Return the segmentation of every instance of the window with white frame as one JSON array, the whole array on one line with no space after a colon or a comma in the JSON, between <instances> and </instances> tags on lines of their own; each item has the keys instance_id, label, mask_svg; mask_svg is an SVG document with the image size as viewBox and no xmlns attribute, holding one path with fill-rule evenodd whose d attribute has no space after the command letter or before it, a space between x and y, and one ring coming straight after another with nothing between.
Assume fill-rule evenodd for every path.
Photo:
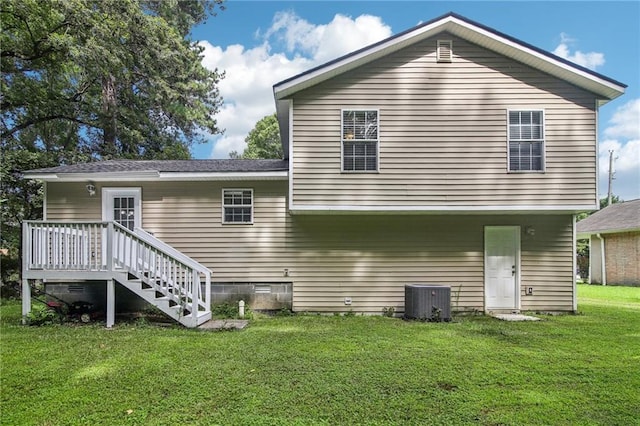
<instances>
[{"instance_id":1,"label":"window with white frame","mask_svg":"<svg viewBox=\"0 0 640 426\"><path fill-rule=\"evenodd\" d=\"M508 114L509 125L508 130L509 145L508 150L509 163L508 170L513 172L544 171L544 115L542 110L510 110Z\"/></svg>"},{"instance_id":2,"label":"window with white frame","mask_svg":"<svg viewBox=\"0 0 640 426\"><path fill-rule=\"evenodd\" d=\"M223 223L230 224L249 224L253 222L253 189L223 189L223 200L222 204L223 216Z\"/></svg>"},{"instance_id":3,"label":"window with white frame","mask_svg":"<svg viewBox=\"0 0 640 426\"><path fill-rule=\"evenodd\" d=\"M350 172L369 172L378 170L378 152L379 134L378 130L379 118L378 110L342 110L342 170Z\"/></svg>"}]
</instances>

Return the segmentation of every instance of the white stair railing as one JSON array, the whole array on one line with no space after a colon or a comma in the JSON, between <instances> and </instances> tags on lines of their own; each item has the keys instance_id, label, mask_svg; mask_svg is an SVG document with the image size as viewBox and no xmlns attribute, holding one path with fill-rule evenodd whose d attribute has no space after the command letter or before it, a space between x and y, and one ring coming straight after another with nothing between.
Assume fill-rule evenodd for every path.
<instances>
[{"instance_id":1,"label":"white stair railing","mask_svg":"<svg viewBox=\"0 0 640 426\"><path fill-rule=\"evenodd\" d=\"M204 266L139 228L133 233L115 222L108 225L113 228L113 252L114 268L121 268L150 284L155 289L195 315L200 311L208 312L210 308L211 295L210 290L211 272Z\"/></svg>"},{"instance_id":2,"label":"white stair railing","mask_svg":"<svg viewBox=\"0 0 640 426\"><path fill-rule=\"evenodd\" d=\"M23 229L23 259L25 272L42 271L41 278L47 278L46 271L67 271L129 273L133 275L167 297L194 317L210 312L211 292L211 273L209 269L143 230L138 228L133 232L114 222L47 222L25 221Z\"/></svg>"}]
</instances>

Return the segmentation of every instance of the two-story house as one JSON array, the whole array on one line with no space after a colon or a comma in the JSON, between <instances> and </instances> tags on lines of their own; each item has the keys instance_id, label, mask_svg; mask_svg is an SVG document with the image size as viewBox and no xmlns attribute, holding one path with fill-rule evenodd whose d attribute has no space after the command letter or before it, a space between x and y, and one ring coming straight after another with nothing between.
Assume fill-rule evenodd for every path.
<instances>
[{"instance_id":1,"label":"two-story house","mask_svg":"<svg viewBox=\"0 0 640 426\"><path fill-rule=\"evenodd\" d=\"M461 16L451 13L276 84L274 94L285 156L283 160L108 161L29 171L25 176L45 182L44 222L24 224L24 286L27 296L29 279L107 283L107 325L112 325L115 288L120 284L169 312L172 308L185 325L196 325L208 319L211 294L253 291L257 303L268 294L291 303L293 311L380 313L386 307L403 313L405 284L424 283L451 287L453 311L576 311L575 213L597 209L597 107L624 93L625 85Z\"/></svg>"}]
</instances>

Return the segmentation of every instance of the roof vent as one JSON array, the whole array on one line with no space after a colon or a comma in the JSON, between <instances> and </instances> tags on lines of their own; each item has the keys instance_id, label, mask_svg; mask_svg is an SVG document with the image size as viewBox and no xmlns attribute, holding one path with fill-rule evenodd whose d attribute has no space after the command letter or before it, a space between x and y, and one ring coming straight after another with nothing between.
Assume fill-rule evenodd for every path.
<instances>
[{"instance_id":1,"label":"roof vent","mask_svg":"<svg viewBox=\"0 0 640 426\"><path fill-rule=\"evenodd\" d=\"M452 62L452 55L453 57L452 48L452 40L437 40L437 62L450 63Z\"/></svg>"}]
</instances>

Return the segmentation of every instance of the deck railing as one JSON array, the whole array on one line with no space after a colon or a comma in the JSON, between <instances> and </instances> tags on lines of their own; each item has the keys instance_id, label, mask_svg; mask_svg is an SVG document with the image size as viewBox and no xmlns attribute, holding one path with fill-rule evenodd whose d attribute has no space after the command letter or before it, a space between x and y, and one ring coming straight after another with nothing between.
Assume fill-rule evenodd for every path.
<instances>
[{"instance_id":1,"label":"deck railing","mask_svg":"<svg viewBox=\"0 0 640 426\"><path fill-rule=\"evenodd\" d=\"M35 271L42 271L42 278L47 278L46 271L129 273L142 280L194 314L200 311L208 311L211 300L211 273L209 269L141 229L137 229L133 232L114 222L82 222L26 221L23 228L23 255L24 269L31 277Z\"/></svg>"},{"instance_id":2,"label":"deck railing","mask_svg":"<svg viewBox=\"0 0 640 426\"><path fill-rule=\"evenodd\" d=\"M24 223L23 236L23 257L26 270L63 270L86 271L105 271L107 266L104 249L105 235L108 223L104 222L40 222L28 221Z\"/></svg>"}]
</instances>

